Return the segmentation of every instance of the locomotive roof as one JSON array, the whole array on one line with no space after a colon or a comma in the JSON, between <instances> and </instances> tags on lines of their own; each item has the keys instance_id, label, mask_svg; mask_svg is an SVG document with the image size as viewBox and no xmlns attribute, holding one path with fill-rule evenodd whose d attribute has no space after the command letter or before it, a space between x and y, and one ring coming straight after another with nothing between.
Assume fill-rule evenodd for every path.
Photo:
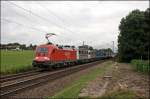
<instances>
[{"instance_id":1,"label":"locomotive roof","mask_svg":"<svg viewBox=\"0 0 150 99\"><path fill-rule=\"evenodd\" d=\"M42 44L44 45L39 45L39 47L47 47L58 48L58 47L52 44Z\"/></svg>"},{"instance_id":2,"label":"locomotive roof","mask_svg":"<svg viewBox=\"0 0 150 99\"><path fill-rule=\"evenodd\" d=\"M40 47L49 47L55 49L70 50L74 50L76 49L70 47L66 48L68 47L63 47L61 48L58 46L51 44L44 44L42 45L37 46Z\"/></svg>"}]
</instances>

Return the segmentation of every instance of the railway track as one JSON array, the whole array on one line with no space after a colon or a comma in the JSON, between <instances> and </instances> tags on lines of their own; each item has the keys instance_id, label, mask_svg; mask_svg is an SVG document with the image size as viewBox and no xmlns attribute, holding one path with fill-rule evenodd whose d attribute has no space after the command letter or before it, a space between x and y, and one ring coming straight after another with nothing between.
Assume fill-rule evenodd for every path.
<instances>
[{"instance_id":1,"label":"railway track","mask_svg":"<svg viewBox=\"0 0 150 99\"><path fill-rule=\"evenodd\" d=\"M48 82L51 81L55 80L68 75L79 71L90 67L94 65L96 65L100 63L105 61L106 60L102 60L98 61L90 63L80 65L67 68L62 69L60 70L49 72L46 73L41 76L34 78L33 78L26 80L21 81L8 84L4 85L0 87L1 90L0 91L1 91L0 94L1 97L8 97L16 93L18 93L27 89L30 89L36 86L38 86Z\"/></svg>"},{"instance_id":2,"label":"railway track","mask_svg":"<svg viewBox=\"0 0 150 99\"><path fill-rule=\"evenodd\" d=\"M0 77L0 83L1 83L13 80L18 79L24 77L30 76L38 74L40 70L33 70L31 71L30 71L22 73L15 74L11 75L3 76Z\"/></svg>"}]
</instances>

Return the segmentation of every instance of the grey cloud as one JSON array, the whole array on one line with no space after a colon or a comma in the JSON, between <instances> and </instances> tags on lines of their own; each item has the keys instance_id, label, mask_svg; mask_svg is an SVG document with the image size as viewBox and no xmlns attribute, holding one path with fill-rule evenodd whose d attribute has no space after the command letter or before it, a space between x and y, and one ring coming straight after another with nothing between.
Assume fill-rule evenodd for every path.
<instances>
[{"instance_id":1,"label":"grey cloud","mask_svg":"<svg viewBox=\"0 0 150 99\"><path fill-rule=\"evenodd\" d=\"M45 37L44 39L45 33L45 32L52 32L57 34L57 36L55 37L50 38L54 43L61 44L73 44L77 46L82 44L83 41L96 47L111 47L112 43L110 42L115 41L115 47L117 47L118 26L122 17L124 17L131 11L135 9L145 10L148 6L148 1L139 2L141 1L127 3L129 2L128 1L120 2L99 2L97 1L93 2L89 1L83 2L72 1L68 2L62 1L64 2L56 2L52 1L48 2L44 1L38 2L31 1L33 2L19 1L10 1L22 7L39 15L40 16L45 18L47 20L44 20L33 15L29 12L27 12L10 4L6 1L2 1L1 11L1 17L7 19L12 20L25 25L25 28L24 26L20 26L14 23L1 21L1 31L2 39L1 41L5 43L10 42L16 42L14 41L21 42L27 44L33 43L34 44L41 44L46 42ZM41 30L42 31L34 30L28 27L36 28ZM58 25L60 26L55 26Z\"/></svg>"}]
</instances>

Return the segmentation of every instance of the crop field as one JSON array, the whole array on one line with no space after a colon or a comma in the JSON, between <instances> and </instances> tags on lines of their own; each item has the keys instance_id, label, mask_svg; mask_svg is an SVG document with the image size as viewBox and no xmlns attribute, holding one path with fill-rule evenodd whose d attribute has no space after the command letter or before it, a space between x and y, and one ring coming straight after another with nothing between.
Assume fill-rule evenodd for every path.
<instances>
[{"instance_id":1,"label":"crop field","mask_svg":"<svg viewBox=\"0 0 150 99\"><path fill-rule=\"evenodd\" d=\"M1 50L1 56L0 60L1 58L0 65L0 73L3 74L10 74L26 71L32 69L32 62L34 55L34 51L28 50L30 51L9 51Z\"/></svg>"}]
</instances>

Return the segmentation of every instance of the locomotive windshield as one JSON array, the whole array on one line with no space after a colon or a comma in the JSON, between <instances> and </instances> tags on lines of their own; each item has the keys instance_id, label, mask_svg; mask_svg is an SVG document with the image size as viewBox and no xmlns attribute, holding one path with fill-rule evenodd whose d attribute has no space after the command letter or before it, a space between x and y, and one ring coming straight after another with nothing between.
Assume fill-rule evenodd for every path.
<instances>
[{"instance_id":1,"label":"locomotive windshield","mask_svg":"<svg viewBox=\"0 0 150 99\"><path fill-rule=\"evenodd\" d=\"M48 52L48 48L44 47L39 47L38 49L37 47L37 52L41 52L46 53Z\"/></svg>"}]
</instances>

